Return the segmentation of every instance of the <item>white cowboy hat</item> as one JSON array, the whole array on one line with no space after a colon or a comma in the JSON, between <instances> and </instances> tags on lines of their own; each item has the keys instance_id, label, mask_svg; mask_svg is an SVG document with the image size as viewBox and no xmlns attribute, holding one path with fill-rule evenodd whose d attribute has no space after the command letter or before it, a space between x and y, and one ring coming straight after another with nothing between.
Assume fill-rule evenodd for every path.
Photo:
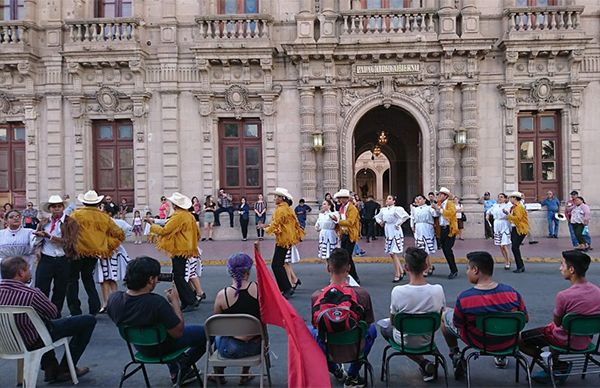
<instances>
[{"instance_id":1,"label":"white cowboy hat","mask_svg":"<svg viewBox=\"0 0 600 388\"><path fill-rule=\"evenodd\" d=\"M98 195L95 190L91 190L83 194L79 194L77 198L79 202L80 202L87 205L94 205L99 203L103 200L104 196L103 195L99 196Z\"/></svg>"},{"instance_id":2,"label":"white cowboy hat","mask_svg":"<svg viewBox=\"0 0 600 388\"><path fill-rule=\"evenodd\" d=\"M443 193L449 196L451 195L451 193L449 189L445 187L441 187L438 192L439 193Z\"/></svg>"},{"instance_id":3,"label":"white cowboy hat","mask_svg":"<svg viewBox=\"0 0 600 388\"><path fill-rule=\"evenodd\" d=\"M178 192L174 192L171 196L166 199L172 203L176 206L184 209L188 209L192 206L192 202L190 198Z\"/></svg>"},{"instance_id":4,"label":"white cowboy hat","mask_svg":"<svg viewBox=\"0 0 600 388\"><path fill-rule=\"evenodd\" d=\"M524 198L524 197L523 193L517 191L513 191L515 192L510 193L509 197L522 198L520 199Z\"/></svg>"},{"instance_id":5,"label":"white cowboy hat","mask_svg":"<svg viewBox=\"0 0 600 388\"><path fill-rule=\"evenodd\" d=\"M349 190L347 189L340 189L339 191L335 193L333 197L336 199L342 197L346 198L350 198L351 196L351 194Z\"/></svg>"},{"instance_id":6,"label":"white cowboy hat","mask_svg":"<svg viewBox=\"0 0 600 388\"><path fill-rule=\"evenodd\" d=\"M43 203L41 207L44 212L50 213L52 211L49 209L51 205L58 204L62 204L65 209L68 205L68 201L63 200L59 195L51 195L48 200L47 202Z\"/></svg>"},{"instance_id":7,"label":"white cowboy hat","mask_svg":"<svg viewBox=\"0 0 600 388\"><path fill-rule=\"evenodd\" d=\"M273 195L275 195L285 197L291 200L293 200L293 198L292 196L287 189L280 187L276 187L276 189L268 194Z\"/></svg>"},{"instance_id":8,"label":"white cowboy hat","mask_svg":"<svg viewBox=\"0 0 600 388\"><path fill-rule=\"evenodd\" d=\"M555 219L559 221L566 221L566 217L565 214L561 213L556 213L555 215Z\"/></svg>"}]
</instances>

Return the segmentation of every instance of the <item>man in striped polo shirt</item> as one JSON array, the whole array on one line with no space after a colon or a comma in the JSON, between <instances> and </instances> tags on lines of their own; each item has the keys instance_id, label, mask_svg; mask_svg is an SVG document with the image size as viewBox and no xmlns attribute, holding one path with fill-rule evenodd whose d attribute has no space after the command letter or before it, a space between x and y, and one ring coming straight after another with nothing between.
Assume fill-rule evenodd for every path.
<instances>
[{"instance_id":1,"label":"man in striped polo shirt","mask_svg":"<svg viewBox=\"0 0 600 388\"><path fill-rule=\"evenodd\" d=\"M66 337L72 337L69 343L70 350L73 362L76 366L89 342L96 323L95 317L90 315L81 315L67 318L57 319L59 315L56 307L41 290L28 286L32 278L28 263L21 257L11 257L2 261L1 266L2 281L0 283L0 305L32 307L46 324L53 341ZM71 379L65 356L59 365L53 350L42 355L41 366L45 373L44 381L49 382L67 381ZM25 314L20 314L15 317L16 324L27 348L31 350L45 346L33 324ZM82 376L89 372L89 368L76 368L77 376Z\"/></svg>"},{"instance_id":2,"label":"man in striped polo shirt","mask_svg":"<svg viewBox=\"0 0 600 388\"><path fill-rule=\"evenodd\" d=\"M482 332L476 328L475 322L478 315L499 312L508 312L521 311L527 314L523 298L515 289L508 285L495 282L492 277L494 266L494 260L490 253L483 251L476 251L467 254L468 263L466 272L469 282L475 286L464 291L458 296L454 310L447 310L442 321L442 332L450 350L450 357L453 361L455 378L461 378L464 374L463 366L460 360L460 350L458 346L458 337L467 345L483 348L484 337ZM498 350L505 349L514 344L514 337L494 337L488 335L486 339L487 350ZM494 362L498 368L505 368L508 363L505 357L497 357Z\"/></svg>"}]
</instances>

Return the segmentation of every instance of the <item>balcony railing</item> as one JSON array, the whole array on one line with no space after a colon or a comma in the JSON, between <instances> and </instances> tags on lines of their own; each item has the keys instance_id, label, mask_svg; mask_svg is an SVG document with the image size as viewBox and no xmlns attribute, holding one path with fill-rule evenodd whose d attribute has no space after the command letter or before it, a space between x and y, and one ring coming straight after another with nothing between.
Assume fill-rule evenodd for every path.
<instances>
[{"instance_id":1,"label":"balcony railing","mask_svg":"<svg viewBox=\"0 0 600 388\"><path fill-rule=\"evenodd\" d=\"M374 9L372 10L362 10L350 11L342 13L342 21L341 38L348 37L385 36L405 36L419 34L436 33L436 11L433 9Z\"/></svg>"},{"instance_id":2,"label":"balcony railing","mask_svg":"<svg viewBox=\"0 0 600 388\"><path fill-rule=\"evenodd\" d=\"M137 37L139 30L139 22L137 19L125 18L104 18L100 19L78 20L69 20L65 22L68 29L68 42L73 43L100 42L119 42L124 41L133 42L137 41Z\"/></svg>"},{"instance_id":3,"label":"balcony railing","mask_svg":"<svg viewBox=\"0 0 600 388\"><path fill-rule=\"evenodd\" d=\"M8 21L0 21L0 44L3 48L11 45L22 44L26 45L29 44L29 27L24 21L14 20Z\"/></svg>"},{"instance_id":4,"label":"balcony railing","mask_svg":"<svg viewBox=\"0 0 600 388\"><path fill-rule=\"evenodd\" d=\"M196 21L199 26L201 39L225 40L241 40L246 39L267 40L271 38L271 31L272 17L268 15L256 14L245 14L243 15L220 15L196 18Z\"/></svg>"},{"instance_id":5,"label":"balcony railing","mask_svg":"<svg viewBox=\"0 0 600 388\"><path fill-rule=\"evenodd\" d=\"M550 31L571 31L580 30L581 24L581 14L584 7L574 7L551 6L547 7L512 8L505 11L508 20L508 34L531 32Z\"/></svg>"}]
</instances>

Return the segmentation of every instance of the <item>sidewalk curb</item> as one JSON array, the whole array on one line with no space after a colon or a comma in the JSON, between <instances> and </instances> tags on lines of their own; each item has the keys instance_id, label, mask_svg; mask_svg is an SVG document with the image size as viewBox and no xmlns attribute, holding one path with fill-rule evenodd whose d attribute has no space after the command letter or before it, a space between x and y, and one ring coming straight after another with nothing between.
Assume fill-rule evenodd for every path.
<instances>
[{"instance_id":1,"label":"sidewalk curb","mask_svg":"<svg viewBox=\"0 0 600 388\"><path fill-rule=\"evenodd\" d=\"M354 257L353 259L355 263L367 263L371 264L392 263L391 258L387 257ZM530 264L539 263L543 264L546 263L554 263L558 264L561 262L561 258L551 257L531 257L523 259L525 262ZM223 266L227 264L227 259L202 259L202 266ZM324 260L317 258L303 258L298 264L319 264L324 263ZM430 259L432 264L445 264L446 260L443 258L435 258L436 257ZM456 262L460 264L466 264L467 260L466 257L457 257ZM495 261L498 265L504 263L504 257L495 257ZM170 260L166 260L159 260L161 264L167 266L171 265ZM600 257L592 257L592 263L600 263ZM267 264L271 263L271 259L264 259Z\"/></svg>"}]
</instances>

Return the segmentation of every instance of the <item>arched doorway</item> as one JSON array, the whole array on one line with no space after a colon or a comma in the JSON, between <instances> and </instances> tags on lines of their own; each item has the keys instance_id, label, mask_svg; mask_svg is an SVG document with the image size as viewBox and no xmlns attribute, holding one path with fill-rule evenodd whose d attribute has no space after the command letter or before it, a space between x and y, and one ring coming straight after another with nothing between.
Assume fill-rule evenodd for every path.
<instances>
[{"instance_id":1,"label":"arched doorway","mask_svg":"<svg viewBox=\"0 0 600 388\"><path fill-rule=\"evenodd\" d=\"M389 186L388 190L389 194L398 196L399 203L407 209L412 197L421 191L423 186L421 164L421 131L418 123L412 115L400 107L392 106L388 108L377 106L365 113L358 121L354 130L354 149L355 161L367 151L372 151L377 144L381 150L380 156L373 155L374 159L385 157L389 162ZM377 139L382 130L386 133L387 144L380 144ZM354 191L360 193L360 186L355 186ZM355 175L359 171L354 171Z\"/></svg>"},{"instance_id":2,"label":"arched doorway","mask_svg":"<svg viewBox=\"0 0 600 388\"><path fill-rule=\"evenodd\" d=\"M370 195L377 201L382 202L389 192L389 173L386 178L384 175L385 171L389 171L390 165L389 161L385 155L381 154L376 157L369 149L357 157L354 167L354 171L356 171L354 184L355 190L363 199Z\"/></svg>"}]
</instances>

